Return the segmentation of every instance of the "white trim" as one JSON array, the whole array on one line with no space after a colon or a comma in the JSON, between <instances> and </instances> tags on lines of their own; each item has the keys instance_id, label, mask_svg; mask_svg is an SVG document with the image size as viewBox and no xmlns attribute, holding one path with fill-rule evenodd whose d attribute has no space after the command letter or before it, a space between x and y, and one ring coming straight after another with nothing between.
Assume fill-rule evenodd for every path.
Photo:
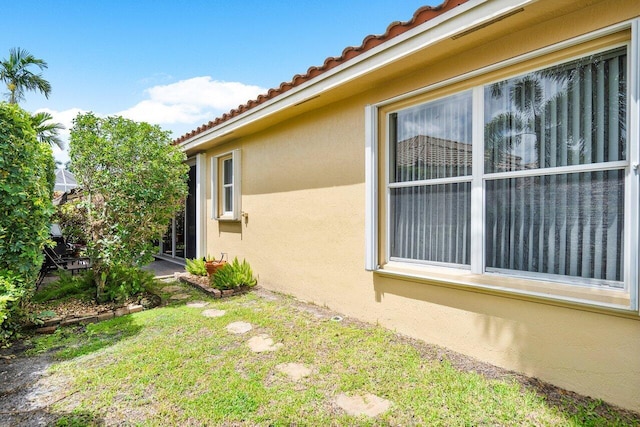
<instances>
[{"instance_id":1,"label":"white trim","mask_svg":"<svg viewBox=\"0 0 640 427\"><path fill-rule=\"evenodd\" d=\"M370 271L374 271L378 269L378 231L377 227L378 221L378 158L377 154L378 126L378 109L369 105L365 106L365 270Z\"/></svg>"},{"instance_id":2,"label":"white trim","mask_svg":"<svg viewBox=\"0 0 640 427\"><path fill-rule=\"evenodd\" d=\"M218 188L217 190L218 182L218 157L214 155L211 159L211 210L210 219L217 219L218 215Z\"/></svg>"},{"instance_id":3,"label":"white trim","mask_svg":"<svg viewBox=\"0 0 640 427\"><path fill-rule=\"evenodd\" d=\"M473 175L463 175L461 176L420 180L410 181L393 182L388 184L390 188L402 188L422 186L437 185L442 185L446 184L468 182L472 182Z\"/></svg>"},{"instance_id":4,"label":"white trim","mask_svg":"<svg viewBox=\"0 0 640 427\"><path fill-rule=\"evenodd\" d=\"M562 166L550 168L542 168L521 170L484 174L484 181L512 178L518 178L536 176L543 176L587 172L592 172L612 170L623 169L629 165L629 161L625 160L621 161L616 161L597 163L591 163L567 166Z\"/></svg>"},{"instance_id":5,"label":"white trim","mask_svg":"<svg viewBox=\"0 0 640 427\"><path fill-rule=\"evenodd\" d=\"M484 256L485 252L483 234L484 230L485 208L485 199L484 182L482 178L484 174L484 144L479 142L484 141L484 90L481 86L473 89L472 120L472 178L471 185L471 212L470 259L471 273L480 274L484 272Z\"/></svg>"},{"instance_id":6,"label":"white trim","mask_svg":"<svg viewBox=\"0 0 640 427\"><path fill-rule=\"evenodd\" d=\"M232 151L233 174L233 211L232 216L234 221L239 221L242 209L241 206L242 195L241 190L241 149L236 149Z\"/></svg>"},{"instance_id":7,"label":"white trim","mask_svg":"<svg viewBox=\"0 0 640 427\"><path fill-rule=\"evenodd\" d=\"M385 206L385 242L386 240L384 263L386 264L390 262L391 244L391 196L391 190L390 186L391 182L391 172L390 155L391 151L390 147L391 135L391 130L389 124L391 114L388 111L385 115L385 129L386 129L384 145L385 155L385 161L383 167L382 165L384 175Z\"/></svg>"},{"instance_id":8,"label":"white trim","mask_svg":"<svg viewBox=\"0 0 640 427\"><path fill-rule=\"evenodd\" d=\"M572 297L564 295L559 295L520 289L504 286L499 286L479 283L451 277L444 278L440 275L434 275L381 269L377 272L386 276L395 277L401 279L413 279L421 281L427 280L434 283L448 286L453 285L468 289L471 291L481 289L502 292L506 295L520 295L528 297L534 297L552 303L561 301L578 304L587 307L595 307L609 309L626 314L630 312L629 307L609 303L601 302L595 303L589 299ZM620 290L621 294L624 291Z\"/></svg>"},{"instance_id":9,"label":"white trim","mask_svg":"<svg viewBox=\"0 0 640 427\"><path fill-rule=\"evenodd\" d=\"M630 287L631 307L637 311L639 310L638 294L640 285L638 276L640 272L640 248L639 244L640 234L640 226L638 218L640 210L640 171L637 166L640 162L640 19L634 19L631 24L631 42L628 51L628 123L628 147L629 164L633 166L626 182L628 186L627 198L628 204L625 208L628 213L626 225L628 230L625 248L628 254L636 254L635 257L628 256L629 261L626 266L626 274L625 281Z\"/></svg>"},{"instance_id":10,"label":"white trim","mask_svg":"<svg viewBox=\"0 0 640 427\"><path fill-rule=\"evenodd\" d=\"M195 149L202 144L229 134L243 127L289 108L294 107L320 95L380 69L401 59L412 55L416 52L437 44L446 39L493 20L537 1L538 0L471 0L446 12L367 51L320 75L245 112L191 138L180 144L184 151Z\"/></svg>"},{"instance_id":11,"label":"white trim","mask_svg":"<svg viewBox=\"0 0 640 427\"><path fill-rule=\"evenodd\" d=\"M196 210L195 214L196 228L196 258L201 258L205 256L206 248L206 223L205 219L206 213L206 206L205 202L206 198L206 156L203 152L196 155L196 188L195 192L196 200Z\"/></svg>"}]
</instances>

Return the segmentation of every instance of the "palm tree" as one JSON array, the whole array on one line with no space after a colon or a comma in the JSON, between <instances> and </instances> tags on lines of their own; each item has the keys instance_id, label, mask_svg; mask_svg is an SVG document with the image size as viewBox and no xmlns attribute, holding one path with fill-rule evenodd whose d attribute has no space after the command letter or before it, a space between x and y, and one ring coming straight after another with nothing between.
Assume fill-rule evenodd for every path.
<instances>
[{"instance_id":1,"label":"palm tree","mask_svg":"<svg viewBox=\"0 0 640 427\"><path fill-rule=\"evenodd\" d=\"M31 91L40 91L47 99L51 91L51 86L49 82L43 78L41 74L36 74L27 69L31 66L35 66L42 70L48 68L47 64L44 60L36 58L24 49L18 48L10 48L9 58L0 61L0 80L4 82L9 90L8 94L9 103L13 104L17 104L19 100L24 99L24 93L26 90Z\"/></svg>"},{"instance_id":2,"label":"palm tree","mask_svg":"<svg viewBox=\"0 0 640 427\"><path fill-rule=\"evenodd\" d=\"M52 115L46 112L38 112L31 116L31 120L32 126L36 132L39 141L47 143L52 146L55 145L62 150L64 147L63 141L59 137L59 131L65 129L65 128L62 124L53 122L53 118Z\"/></svg>"}]
</instances>

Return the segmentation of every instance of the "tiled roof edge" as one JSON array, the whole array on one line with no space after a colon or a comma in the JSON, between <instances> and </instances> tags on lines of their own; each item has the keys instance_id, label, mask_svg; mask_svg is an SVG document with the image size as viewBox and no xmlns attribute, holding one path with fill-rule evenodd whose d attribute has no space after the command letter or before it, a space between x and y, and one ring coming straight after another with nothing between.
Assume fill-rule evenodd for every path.
<instances>
[{"instance_id":1,"label":"tiled roof edge","mask_svg":"<svg viewBox=\"0 0 640 427\"><path fill-rule=\"evenodd\" d=\"M386 42L391 39L408 31L464 3L469 0L445 0L441 5L433 7L429 6L420 7L414 14L411 20L405 22L397 21L391 23L387 28L385 33L381 35L368 35L358 47L351 46L344 49L340 57L328 57L321 66L311 66L304 75L296 74L291 81L281 83L278 88L269 89L266 94L259 94L256 99L249 100L245 103L183 135L173 141L174 144L179 144L231 119L308 81Z\"/></svg>"}]
</instances>

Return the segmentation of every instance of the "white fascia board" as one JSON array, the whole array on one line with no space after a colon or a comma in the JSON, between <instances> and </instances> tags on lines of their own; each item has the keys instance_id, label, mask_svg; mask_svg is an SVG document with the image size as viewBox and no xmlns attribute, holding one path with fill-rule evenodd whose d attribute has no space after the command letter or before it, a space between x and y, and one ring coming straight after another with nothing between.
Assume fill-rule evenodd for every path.
<instances>
[{"instance_id":1,"label":"white fascia board","mask_svg":"<svg viewBox=\"0 0 640 427\"><path fill-rule=\"evenodd\" d=\"M197 135L180 145L183 150L195 149L201 144L229 134L242 127L317 96L325 92L392 63L428 46L435 45L444 40L530 4L539 0L471 0L381 44L322 74L241 114Z\"/></svg>"}]
</instances>

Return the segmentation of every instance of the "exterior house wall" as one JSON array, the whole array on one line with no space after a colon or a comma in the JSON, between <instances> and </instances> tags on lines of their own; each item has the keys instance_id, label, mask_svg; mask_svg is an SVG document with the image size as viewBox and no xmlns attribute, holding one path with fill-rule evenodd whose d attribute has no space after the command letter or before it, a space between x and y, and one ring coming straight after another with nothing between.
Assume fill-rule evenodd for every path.
<instances>
[{"instance_id":1,"label":"exterior house wall","mask_svg":"<svg viewBox=\"0 0 640 427\"><path fill-rule=\"evenodd\" d=\"M523 54L639 15L637 2L621 1L585 2L586 6L566 14L554 12L549 1L549 13L532 26L511 31L480 44L468 43L463 51L432 51L401 75L392 70L384 82L334 103L322 106L207 151L207 188L206 252L217 255L222 251L250 262L262 286L331 308L350 316L382 325L407 335L440 345L490 363L540 378L562 387L640 411L640 318L635 314L620 314L601 309L433 282L426 279L392 277L383 273L365 271L365 167L364 162L365 106ZM212 157L238 148L242 149L242 210L246 215L239 223L212 220L210 164Z\"/></svg>"}]
</instances>

